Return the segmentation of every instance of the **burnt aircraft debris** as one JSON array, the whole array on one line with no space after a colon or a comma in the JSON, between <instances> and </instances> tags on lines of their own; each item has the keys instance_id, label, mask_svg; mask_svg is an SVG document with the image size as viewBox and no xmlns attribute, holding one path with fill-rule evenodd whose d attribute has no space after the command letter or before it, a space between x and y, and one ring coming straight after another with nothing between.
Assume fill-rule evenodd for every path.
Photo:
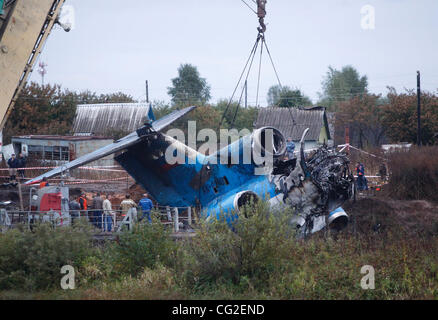
<instances>
[{"instance_id":1,"label":"burnt aircraft debris","mask_svg":"<svg viewBox=\"0 0 438 320\"><path fill-rule=\"evenodd\" d=\"M306 160L304 149L304 139L309 129L306 129L301 140L301 148L299 158L290 160L286 162L276 162L269 178L275 185L278 195L270 200L272 208L289 206L295 209L296 215L291 222L301 229L302 235L318 231L326 225L325 218L329 218L336 209L341 207L343 203L354 196L354 178L349 168L349 160L345 154L324 146L319 148ZM348 220L346 213L336 212L336 217L331 221L336 228L342 228Z\"/></svg>"}]
</instances>

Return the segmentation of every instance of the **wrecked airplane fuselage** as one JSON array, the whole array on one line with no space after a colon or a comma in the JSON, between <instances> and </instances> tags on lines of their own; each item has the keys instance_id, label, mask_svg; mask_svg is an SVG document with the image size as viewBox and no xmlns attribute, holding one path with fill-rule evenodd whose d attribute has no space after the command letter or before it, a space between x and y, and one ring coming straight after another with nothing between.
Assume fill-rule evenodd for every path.
<instances>
[{"instance_id":1,"label":"wrecked airplane fuselage","mask_svg":"<svg viewBox=\"0 0 438 320\"><path fill-rule=\"evenodd\" d=\"M69 169L73 169L113 153L119 153L115 158L120 164L160 205L174 207L196 207L201 209L201 215L206 218L224 215L233 221L241 207L255 199L270 200L273 207L289 206L295 209L296 215L291 222L301 227L304 232L314 232L324 227L326 223L339 225L339 221L345 221L346 213L331 213L352 196L353 184L352 176L348 169L348 159L342 154L321 146L309 159L305 158L303 142L307 129L303 135L301 151L298 158L285 162L280 160L286 151L286 142L282 132L272 127L260 128L215 152L206 155L162 132L166 127L195 108L190 107L175 112L159 120L152 122L116 142L77 159L27 182L29 184L38 182L44 177L50 178Z\"/></svg>"}]
</instances>

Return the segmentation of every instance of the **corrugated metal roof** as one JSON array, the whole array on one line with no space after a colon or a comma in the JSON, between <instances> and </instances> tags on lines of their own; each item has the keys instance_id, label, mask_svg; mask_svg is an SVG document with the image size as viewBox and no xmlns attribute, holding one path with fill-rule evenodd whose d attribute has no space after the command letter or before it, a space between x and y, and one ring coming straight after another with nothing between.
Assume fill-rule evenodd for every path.
<instances>
[{"instance_id":1,"label":"corrugated metal roof","mask_svg":"<svg viewBox=\"0 0 438 320\"><path fill-rule=\"evenodd\" d=\"M281 131L286 138L292 138L292 140L297 141L301 139L302 134L306 128L310 129L305 140L311 140L318 141L320 136L321 129L325 124L328 128L327 119L325 113L325 108L321 107L317 107L309 109L289 108L282 108L274 107L272 108L264 108L260 109L256 123L254 128L260 128L266 126L272 126Z\"/></svg>"},{"instance_id":2,"label":"corrugated metal roof","mask_svg":"<svg viewBox=\"0 0 438 320\"><path fill-rule=\"evenodd\" d=\"M100 140L112 140L106 137L96 136L71 136L49 135L23 135L21 136L14 136L11 138L16 139L22 139L43 140L53 140L74 141L81 141Z\"/></svg>"},{"instance_id":3,"label":"corrugated metal roof","mask_svg":"<svg viewBox=\"0 0 438 320\"><path fill-rule=\"evenodd\" d=\"M120 103L118 104L100 104L78 105L72 131L74 135L81 135L91 133L95 135L104 135L111 130L120 130L128 132L134 131L142 126L148 115L150 107L147 103Z\"/></svg>"}]
</instances>

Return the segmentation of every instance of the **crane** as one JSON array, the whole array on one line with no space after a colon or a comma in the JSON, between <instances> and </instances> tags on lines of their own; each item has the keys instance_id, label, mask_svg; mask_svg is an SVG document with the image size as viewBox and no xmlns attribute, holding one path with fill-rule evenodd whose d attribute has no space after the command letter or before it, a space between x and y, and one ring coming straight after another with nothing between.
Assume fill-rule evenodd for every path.
<instances>
[{"instance_id":1,"label":"crane","mask_svg":"<svg viewBox=\"0 0 438 320\"><path fill-rule=\"evenodd\" d=\"M20 92L23 88L46 41L55 23L59 23L66 32L70 30L69 26L59 22L58 17L65 0L0 0L0 154L2 145L2 131L6 122L14 107L16 101Z\"/></svg>"}]
</instances>

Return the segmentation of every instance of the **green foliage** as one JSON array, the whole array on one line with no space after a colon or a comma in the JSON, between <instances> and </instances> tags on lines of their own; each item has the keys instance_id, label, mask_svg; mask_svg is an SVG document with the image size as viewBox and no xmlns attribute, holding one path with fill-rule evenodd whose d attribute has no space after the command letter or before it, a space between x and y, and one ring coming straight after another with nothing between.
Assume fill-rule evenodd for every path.
<instances>
[{"instance_id":1,"label":"green foliage","mask_svg":"<svg viewBox=\"0 0 438 320\"><path fill-rule=\"evenodd\" d=\"M338 135L336 142L344 142L345 140L344 132L346 127L349 127L350 142L360 148L369 147L380 147L385 136L386 128L382 123L382 119L383 111L385 106L381 105L382 100L379 95L369 94L364 94L361 96L357 96L348 101L340 102L338 106L338 111L336 115L336 127L335 131Z\"/></svg>"},{"instance_id":2,"label":"green foliage","mask_svg":"<svg viewBox=\"0 0 438 320\"><path fill-rule=\"evenodd\" d=\"M252 130L258 114L258 108L249 105L246 109L241 106L239 106L235 121L234 122L234 128L240 131L240 130L245 129ZM238 102L234 102L230 104L228 111L225 115L223 127L230 129L234 117L235 111L238 106ZM225 111L228 104L228 100L223 99L218 101L217 105L215 107L219 113L221 118Z\"/></svg>"},{"instance_id":3,"label":"green foliage","mask_svg":"<svg viewBox=\"0 0 438 320\"><path fill-rule=\"evenodd\" d=\"M153 268L158 262L168 265L172 265L172 256L175 250L175 244L170 237L170 231L165 228L162 224L156 220L151 225L147 224L137 224L132 232L126 232L121 235L119 240L108 248L110 255L106 257L112 265L112 271L114 275L121 274L136 276L142 272L146 268Z\"/></svg>"},{"instance_id":4,"label":"green foliage","mask_svg":"<svg viewBox=\"0 0 438 320\"><path fill-rule=\"evenodd\" d=\"M187 240L175 242L169 238L169 233L158 223L137 226L133 233L123 234L118 242L108 243L92 250L84 231L67 228L54 230L47 226L42 226L34 233L16 230L0 235L0 290L0 298L132 299L438 299L438 257L434 254L438 249L438 239L435 233L424 232L420 225L414 233L410 227L398 222L399 214L386 202L364 199L348 209L349 214L357 218L359 234L351 234L351 226L344 232L337 234L319 233L305 240L297 240L288 223L293 211L271 212L267 203L260 202L244 208L237 222L231 227L222 220L200 221L196 236ZM72 264L77 270L77 289L72 291L56 289L60 279L59 268L65 264ZM360 268L365 265L372 265L376 273L375 290L363 290L360 285L363 275ZM377 221L383 224L381 232L373 232L372 227ZM418 219L411 223L420 223Z\"/></svg>"},{"instance_id":5,"label":"green foliage","mask_svg":"<svg viewBox=\"0 0 438 320\"><path fill-rule=\"evenodd\" d=\"M303 107L312 106L312 102L309 97L305 96L299 89L293 89L287 86L280 87L278 84L274 86L270 87L267 97L269 107L270 106L274 106L287 108L294 107Z\"/></svg>"},{"instance_id":6,"label":"green foliage","mask_svg":"<svg viewBox=\"0 0 438 320\"><path fill-rule=\"evenodd\" d=\"M382 117L382 123L387 129L388 136L395 142L411 142L416 143L417 139L417 94L413 90L398 94L394 88L390 88L387 98L389 103L385 105ZM438 132L438 97L436 93L428 92L422 92L421 105L422 130L421 137L421 141L423 145L432 144L438 144L438 138L436 135Z\"/></svg>"},{"instance_id":7,"label":"green foliage","mask_svg":"<svg viewBox=\"0 0 438 320\"><path fill-rule=\"evenodd\" d=\"M197 69L195 66L188 64L182 64L178 69L178 77L172 79L172 86L168 88L168 93L171 97L173 104L177 106L202 105L208 102L211 98L210 91L210 87L205 78L201 78Z\"/></svg>"},{"instance_id":8,"label":"green foliage","mask_svg":"<svg viewBox=\"0 0 438 320\"><path fill-rule=\"evenodd\" d=\"M84 258L92 254L92 252L89 229L86 225L79 224L74 227L66 227L53 229L51 225L45 224L36 227L33 232L13 230L0 235L0 289L13 289L40 290L59 286L60 280L62 276L60 272L62 266L67 265L78 266Z\"/></svg>"},{"instance_id":9,"label":"green foliage","mask_svg":"<svg viewBox=\"0 0 438 320\"><path fill-rule=\"evenodd\" d=\"M167 115L176 110L176 108L171 106L163 101L157 101L157 100L152 103L153 114L154 113L156 119L159 119Z\"/></svg>"},{"instance_id":10,"label":"green foliage","mask_svg":"<svg viewBox=\"0 0 438 320\"><path fill-rule=\"evenodd\" d=\"M267 203L260 202L243 209L243 213L239 214L239 221L231 227L223 220L216 220L209 222L202 222L196 238L186 245L185 261L182 268L185 272L185 283L195 290L204 290L222 284L231 284L240 286L251 281L251 285L262 288L272 271L288 256L291 245L294 241L293 234L287 222L292 213L284 212L279 215L269 214Z\"/></svg>"},{"instance_id":11,"label":"green foliage","mask_svg":"<svg viewBox=\"0 0 438 320\"><path fill-rule=\"evenodd\" d=\"M42 86L34 82L32 82L23 88L11 113L5 125L3 137L5 144L10 143L10 138L15 135L44 134L51 134L64 135L70 133L72 124L76 113L77 104L113 103L134 102L132 97L120 92L108 94L102 94L98 95L92 91L74 92L67 89L62 89L60 85L51 85L49 84Z\"/></svg>"},{"instance_id":12,"label":"green foliage","mask_svg":"<svg viewBox=\"0 0 438 320\"><path fill-rule=\"evenodd\" d=\"M328 71L322 83L323 90L322 99L319 103L335 111L339 102L351 100L354 97L359 96L367 92L368 82L367 76L360 76L359 72L352 66L344 66L341 71L335 69L330 66Z\"/></svg>"}]
</instances>

